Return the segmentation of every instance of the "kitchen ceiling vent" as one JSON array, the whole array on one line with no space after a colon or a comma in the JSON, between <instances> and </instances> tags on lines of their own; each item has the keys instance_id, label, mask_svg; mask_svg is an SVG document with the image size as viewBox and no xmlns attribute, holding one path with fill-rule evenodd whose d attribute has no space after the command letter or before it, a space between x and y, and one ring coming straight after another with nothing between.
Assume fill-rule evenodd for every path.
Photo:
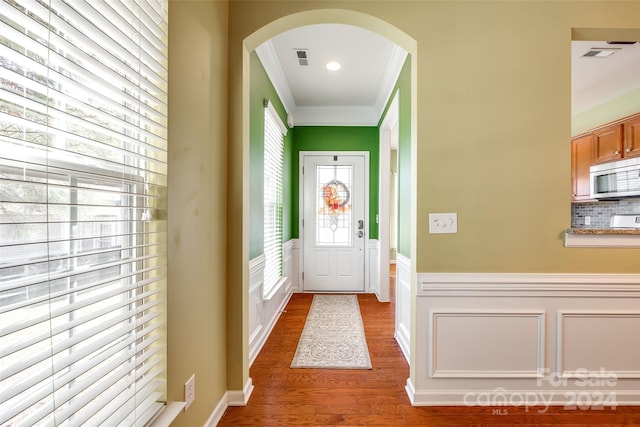
<instances>
[{"instance_id":1,"label":"kitchen ceiling vent","mask_svg":"<svg viewBox=\"0 0 640 427\"><path fill-rule=\"evenodd\" d=\"M604 48L598 48L594 47L584 54L583 57L587 57L604 58L609 57L621 49L619 48L612 48L608 47Z\"/></svg>"},{"instance_id":2,"label":"kitchen ceiling vent","mask_svg":"<svg viewBox=\"0 0 640 427\"><path fill-rule=\"evenodd\" d=\"M307 51L306 49L298 49L296 51L297 58L300 66L308 66L309 64L308 60Z\"/></svg>"}]
</instances>

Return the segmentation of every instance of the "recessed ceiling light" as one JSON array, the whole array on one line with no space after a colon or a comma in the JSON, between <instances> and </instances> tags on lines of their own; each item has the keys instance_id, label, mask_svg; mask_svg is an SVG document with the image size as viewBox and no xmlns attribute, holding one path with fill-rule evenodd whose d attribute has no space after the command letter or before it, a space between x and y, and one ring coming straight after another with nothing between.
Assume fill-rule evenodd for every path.
<instances>
[{"instance_id":1,"label":"recessed ceiling light","mask_svg":"<svg viewBox=\"0 0 640 427\"><path fill-rule=\"evenodd\" d=\"M326 68L331 71L336 71L340 69L341 68L341 64L335 61L332 61L326 64Z\"/></svg>"}]
</instances>

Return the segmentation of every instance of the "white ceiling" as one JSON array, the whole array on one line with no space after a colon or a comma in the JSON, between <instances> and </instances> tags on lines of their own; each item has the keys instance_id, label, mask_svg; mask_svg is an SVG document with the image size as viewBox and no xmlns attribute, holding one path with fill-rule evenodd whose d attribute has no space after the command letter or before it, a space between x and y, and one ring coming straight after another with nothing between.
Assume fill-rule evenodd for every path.
<instances>
[{"instance_id":1,"label":"white ceiling","mask_svg":"<svg viewBox=\"0 0 640 427\"><path fill-rule=\"evenodd\" d=\"M354 26L339 24L319 24L297 28L278 35L259 47L256 51L290 116L290 121L297 125L377 125L384 108L403 65L407 52L387 39L373 32ZM309 65L303 66L298 63L297 50L306 50ZM338 61L343 68L333 72L326 69L328 61Z\"/></svg>"},{"instance_id":2,"label":"white ceiling","mask_svg":"<svg viewBox=\"0 0 640 427\"><path fill-rule=\"evenodd\" d=\"M290 125L377 125L408 53L384 37L359 27L340 24L317 24L298 28L282 33L260 46L256 51L288 112ZM576 114L640 87L640 43L629 45L609 45L605 42L573 41L572 46L572 114ZM620 49L607 58L582 57L588 50L600 47L614 47ZM298 63L297 50L306 50L309 65L303 67ZM332 72L325 68L328 61L339 61L342 66L341 70Z\"/></svg>"},{"instance_id":3,"label":"white ceiling","mask_svg":"<svg viewBox=\"0 0 640 427\"><path fill-rule=\"evenodd\" d=\"M640 43L625 45L607 44L607 42L581 41L572 41L572 114L574 115L592 108L607 101L640 88ZM607 57L583 57L584 54L594 48L619 48L615 53Z\"/></svg>"}]
</instances>

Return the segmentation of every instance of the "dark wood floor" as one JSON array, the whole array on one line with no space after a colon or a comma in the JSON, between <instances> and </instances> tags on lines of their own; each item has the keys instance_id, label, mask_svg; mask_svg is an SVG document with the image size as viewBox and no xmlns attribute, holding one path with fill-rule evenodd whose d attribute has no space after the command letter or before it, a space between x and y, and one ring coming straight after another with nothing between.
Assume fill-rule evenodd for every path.
<instances>
[{"instance_id":1,"label":"dark wood floor","mask_svg":"<svg viewBox=\"0 0 640 427\"><path fill-rule=\"evenodd\" d=\"M250 369L250 373L255 389L246 407L229 407L218 426L252 425L257 426L463 426L640 426L640 407L618 407L614 410L566 410L561 407L552 407L543 413L538 413L537 408L509 407L496 408L476 407L411 407L404 387L409 374L408 365L393 337L395 313L394 299L389 303L379 303L373 295L365 294L358 297L373 368L368 370L289 369L312 299L312 294L294 294L268 340Z\"/></svg>"}]
</instances>

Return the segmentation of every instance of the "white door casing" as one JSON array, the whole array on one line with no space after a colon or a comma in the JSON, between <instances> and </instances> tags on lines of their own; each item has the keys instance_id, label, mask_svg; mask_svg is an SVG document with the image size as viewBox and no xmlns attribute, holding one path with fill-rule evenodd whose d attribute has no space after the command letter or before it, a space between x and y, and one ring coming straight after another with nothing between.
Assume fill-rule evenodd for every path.
<instances>
[{"instance_id":1,"label":"white door casing","mask_svg":"<svg viewBox=\"0 0 640 427\"><path fill-rule=\"evenodd\" d=\"M399 91L397 91L392 100L388 110L383 119L380 128L379 176L379 217L378 228L379 250L378 255L379 259L378 266L379 271L377 289L374 290L380 302L388 302L390 299L390 241L391 213L392 205L390 197L390 180L391 170L390 159L392 144L397 151L398 139L399 105Z\"/></svg>"},{"instance_id":2,"label":"white door casing","mask_svg":"<svg viewBox=\"0 0 640 427\"><path fill-rule=\"evenodd\" d=\"M368 152L312 152L300 152L301 176L301 212L300 235L302 239L302 291L331 292L363 292L367 290L366 275L368 251L368 173L369 159Z\"/></svg>"}]
</instances>

